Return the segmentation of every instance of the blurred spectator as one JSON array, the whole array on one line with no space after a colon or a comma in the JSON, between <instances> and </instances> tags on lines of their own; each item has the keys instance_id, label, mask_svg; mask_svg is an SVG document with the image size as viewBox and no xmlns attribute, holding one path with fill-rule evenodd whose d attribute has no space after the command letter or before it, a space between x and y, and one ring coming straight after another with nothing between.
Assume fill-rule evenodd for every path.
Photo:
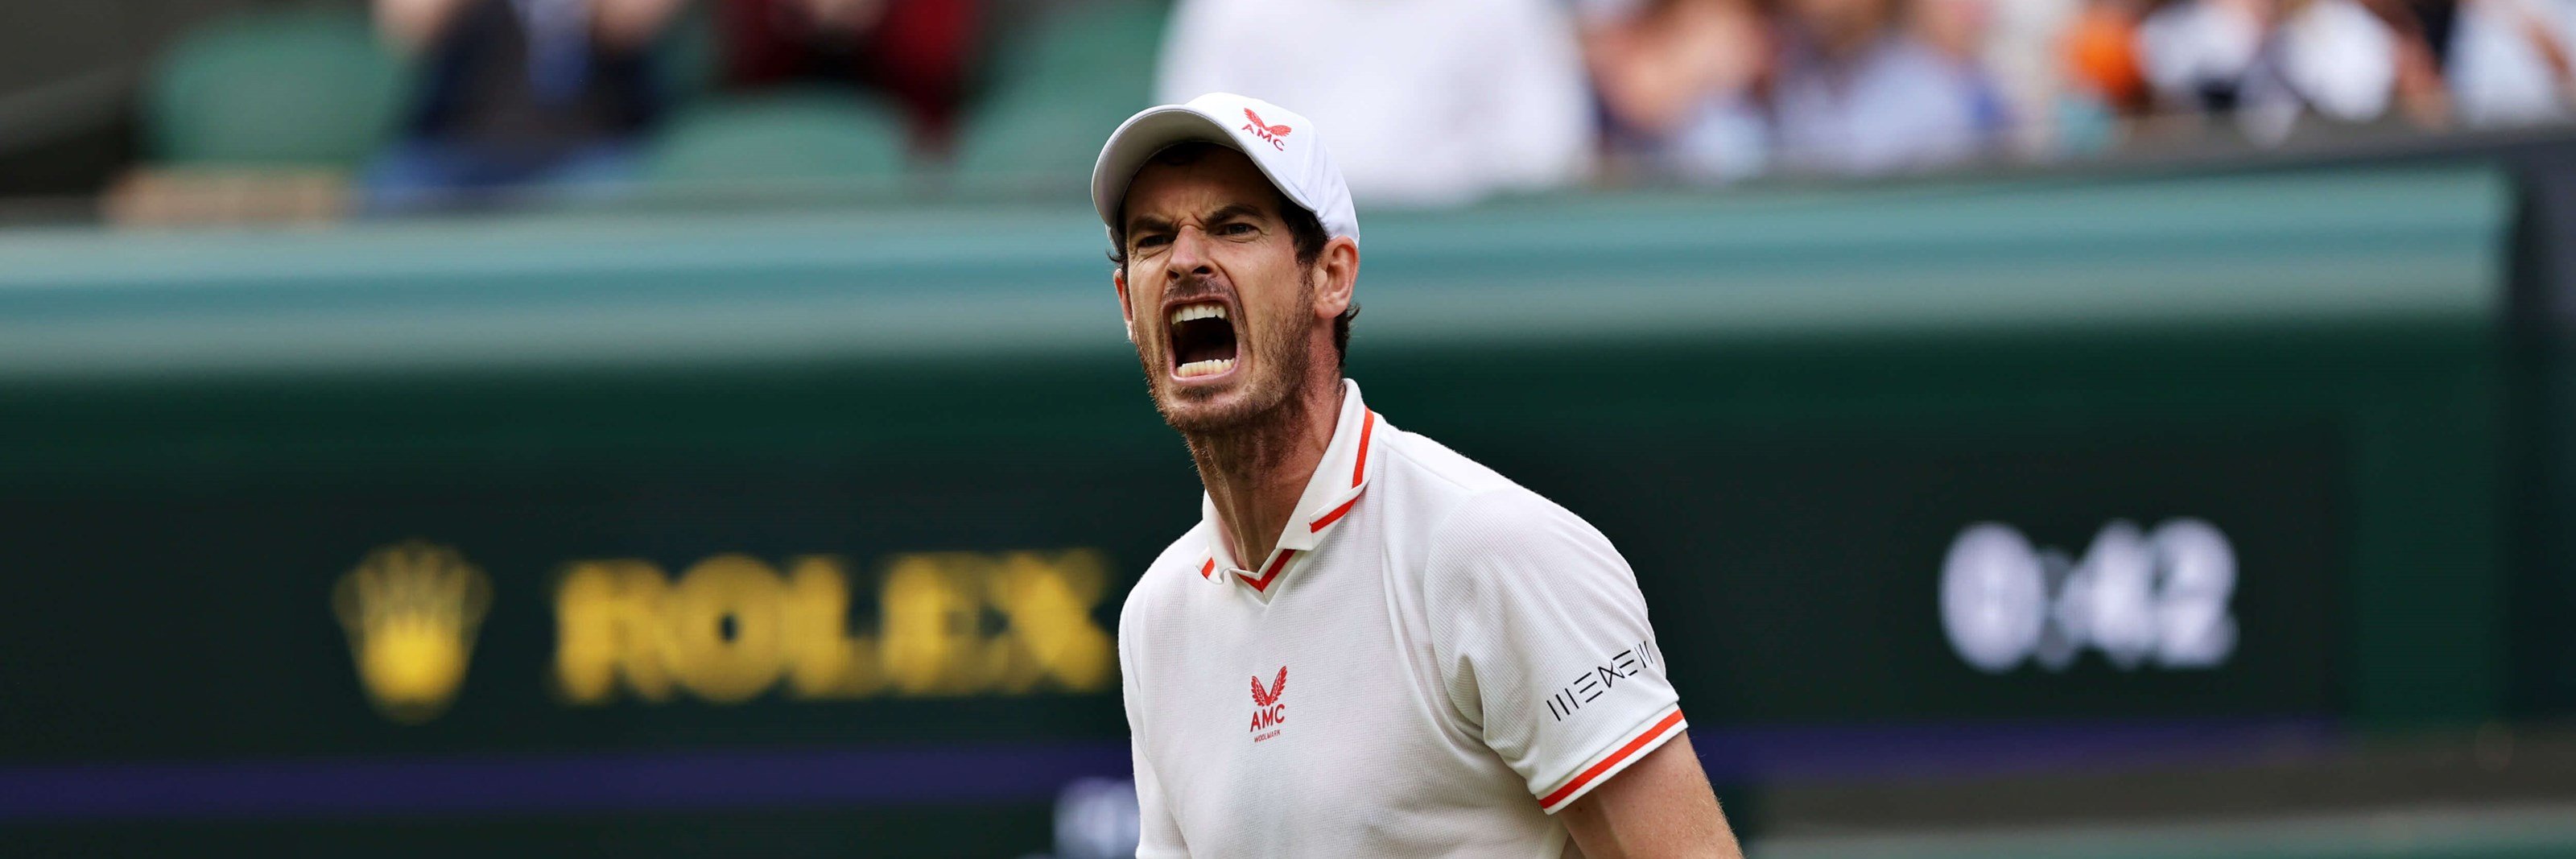
<instances>
[{"instance_id":1,"label":"blurred spectator","mask_svg":"<svg viewBox=\"0 0 2576 859\"><path fill-rule=\"evenodd\" d=\"M423 57L426 77L405 138L371 165L363 181L371 210L396 211L453 203L488 201L525 187L581 192L616 188L637 172L641 138L659 119L663 105L650 65L649 47L682 0L374 0L379 29L394 43Z\"/></svg>"},{"instance_id":2,"label":"blurred spectator","mask_svg":"<svg viewBox=\"0 0 2576 859\"><path fill-rule=\"evenodd\" d=\"M1750 0L1652 0L1644 3L1592 6L1584 39L1585 54L1607 122L1604 133L1612 155L1658 175L1674 175L1703 180L1732 180L1759 173L1766 165L1769 133L1758 102L1757 83L1765 72L1770 50L1764 21Z\"/></svg>"},{"instance_id":3,"label":"blurred spectator","mask_svg":"<svg viewBox=\"0 0 2576 859\"><path fill-rule=\"evenodd\" d=\"M2455 108L2445 80L2445 57L2457 6L2452 0L2362 0L2365 7L2389 27L2395 40L2394 99L2406 118L2427 129L2449 126Z\"/></svg>"},{"instance_id":4,"label":"blurred spectator","mask_svg":"<svg viewBox=\"0 0 2576 859\"><path fill-rule=\"evenodd\" d=\"M982 0L718 0L719 25L723 35L727 84L738 87L758 87L796 81L846 83L882 90L904 105L925 144L936 146L947 138L954 125L963 92L981 55Z\"/></svg>"},{"instance_id":5,"label":"blurred spectator","mask_svg":"<svg viewBox=\"0 0 2576 859\"><path fill-rule=\"evenodd\" d=\"M2166 106L2217 114L2232 113L2248 135L2259 142L2275 142L2287 136L2301 114L2314 114L2343 124L2378 120L2403 98L2409 115L2426 124L2439 123L2448 109L2431 58L2409 11L2396 4L2377 9L2349 0L2183 0L2158 9L2140 26L2140 51L2145 74Z\"/></svg>"},{"instance_id":6,"label":"blurred spectator","mask_svg":"<svg viewBox=\"0 0 2576 859\"><path fill-rule=\"evenodd\" d=\"M2069 100L2079 100L2087 106L2098 105L2077 82L2070 81L2062 41L2087 7L2083 0L1985 0L1972 18L1958 12L1943 17L1974 25L1984 36L1951 50L1983 67L2000 101L2008 130L2003 140L2015 155L2044 157L2066 149ZM1947 0L1947 6L1968 7L1964 0Z\"/></svg>"},{"instance_id":7,"label":"blurred spectator","mask_svg":"<svg viewBox=\"0 0 2576 859\"><path fill-rule=\"evenodd\" d=\"M2071 89L2118 113L2131 114L2143 111L2148 105L2149 93L2138 62L2136 10L2130 0L2088 0L2065 30L2059 45Z\"/></svg>"},{"instance_id":8,"label":"blurred spectator","mask_svg":"<svg viewBox=\"0 0 2576 859\"><path fill-rule=\"evenodd\" d=\"M2217 114L2231 113L2247 100L2286 98L2288 94L2272 64L2259 62L2274 6L2267 0L2181 0L2163 4L2148 15L2138 29L2138 47L2142 72L2151 85L2159 104L2165 109Z\"/></svg>"},{"instance_id":9,"label":"blurred spectator","mask_svg":"<svg viewBox=\"0 0 2576 859\"><path fill-rule=\"evenodd\" d=\"M2145 113L2151 104L2136 50L2137 19L2134 0L2082 0L2082 5L2057 36L2056 52L2061 79L2048 106L2050 127L2044 132L2040 151L2050 155L2095 154L2112 148L2126 137L2128 119Z\"/></svg>"},{"instance_id":10,"label":"blurred spectator","mask_svg":"<svg viewBox=\"0 0 2576 859\"><path fill-rule=\"evenodd\" d=\"M2453 44L2455 26L2461 4L2460 0L2397 0L2399 9L2415 22L2416 35L2426 48L2434 69L2438 72L2448 68L2450 51Z\"/></svg>"},{"instance_id":11,"label":"blurred spectator","mask_svg":"<svg viewBox=\"0 0 2576 859\"><path fill-rule=\"evenodd\" d=\"M2576 3L2565 0L2462 0L2455 15L2449 52L2449 82L2461 121L2472 126L2514 126L2565 120L2570 117L2571 82L2576 82L2576 62L2571 62L2571 45L2576 45Z\"/></svg>"},{"instance_id":12,"label":"blurred spectator","mask_svg":"<svg viewBox=\"0 0 2576 859\"><path fill-rule=\"evenodd\" d=\"M2279 34L2284 75L2292 90L2315 112L2343 122L2362 122L2381 117L2392 103L2397 79L2399 44L2396 34L2378 17L2354 0L2290 0Z\"/></svg>"},{"instance_id":13,"label":"blurred spectator","mask_svg":"<svg viewBox=\"0 0 2576 859\"><path fill-rule=\"evenodd\" d=\"M1156 89L1157 100L1176 103L1209 91L1231 91L1276 102L1308 115L1331 132L1335 155L1355 196L1366 203L1433 204L1464 202L1492 192L1563 186L1586 178L1591 170L1596 130L1572 14L1560 0L1181 0L1168 27Z\"/></svg>"},{"instance_id":14,"label":"blurred spectator","mask_svg":"<svg viewBox=\"0 0 2576 859\"><path fill-rule=\"evenodd\" d=\"M1905 26L1897 0L1788 0L1780 63L1773 95L1779 163L1796 169L1849 174L1873 174L1958 163L1978 157L2005 122L1999 98L1980 70L1956 52L1977 42L1973 22L1948 22L1928 28L1922 24L1941 19L1942 11L1918 9L1914 28ZM1950 42L1951 52L1925 37L1929 33ZM1962 27L1969 32L1947 33L1942 26Z\"/></svg>"}]
</instances>

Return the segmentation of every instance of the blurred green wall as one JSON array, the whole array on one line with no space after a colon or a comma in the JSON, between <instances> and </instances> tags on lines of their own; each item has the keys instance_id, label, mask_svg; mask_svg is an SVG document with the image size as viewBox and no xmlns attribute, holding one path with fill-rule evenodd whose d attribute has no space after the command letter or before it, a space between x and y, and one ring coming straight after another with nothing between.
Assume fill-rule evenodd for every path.
<instances>
[{"instance_id":1,"label":"blurred green wall","mask_svg":"<svg viewBox=\"0 0 2576 859\"><path fill-rule=\"evenodd\" d=\"M1099 231L1081 208L960 205L908 209L544 214L272 232L23 231L0 235L0 537L19 597L0 604L0 672L0 765L611 754L644 751L1119 742L1115 691L1070 669L1017 676L999 665L1034 654L1009 611L1012 557L1100 558L1101 591L1079 602L1103 631L1140 566L1196 516L1194 477L1178 441L1154 419L1118 326ZM1388 420L1481 459L1592 520L1636 567L1694 726L2151 720L2323 721L2371 729L2507 716L2504 289L2513 191L2501 169L2464 164L1699 195L1582 196L1503 202L1460 213L1368 216L1350 373ZM1938 603L1946 552L1970 525L2001 522L2062 562L2181 519L2223 531L2237 567L2230 657L2215 667L2124 666L2086 649L2064 667L1978 671L1953 651ZM848 694L800 694L785 675L738 702L684 682L658 700L633 676L597 701L564 693L565 582L588 562L635 561L678 589L710 557L747 555L784 583L803 558L830 557L850 596L839 627L888 673ZM462 683L427 717L374 707L351 658L365 635L334 612L334 586L376 548L416 539L451 547L489 580ZM109 850L155 805L40 828L61 844ZM1015 808L1005 841L1042 836L1045 794L980 799ZM857 812L810 822L821 844L880 838ZM923 618L954 618L962 632L888 657ZM348 824L345 843L386 847L391 830ZM574 830L534 824L508 842L531 847ZM1070 561L1044 582L1083 581Z\"/></svg>"}]
</instances>

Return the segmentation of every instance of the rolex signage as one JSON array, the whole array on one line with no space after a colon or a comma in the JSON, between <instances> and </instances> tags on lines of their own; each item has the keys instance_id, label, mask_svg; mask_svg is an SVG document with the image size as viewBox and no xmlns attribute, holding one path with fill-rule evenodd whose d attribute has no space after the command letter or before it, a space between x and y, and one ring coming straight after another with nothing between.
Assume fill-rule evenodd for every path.
<instances>
[{"instance_id":1,"label":"rolex signage","mask_svg":"<svg viewBox=\"0 0 2576 859\"><path fill-rule=\"evenodd\" d=\"M372 551L333 587L331 603L346 633L360 686L380 714L397 724L423 724L444 712L468 678L478 625L497 600L543 600L556 622L546 691L560 707L592 707L689 699L716 705L736 705L773 692L790 701L852 700L884 697L945 698L1106 692L1116 684L1114 639L1095 617L1108 593L1108 563L1098 550L906 553L886 559L863 601L849 560L828 553L791 556L776 563L745 553L716 553L673 573L637 558L577 559L562 564L549 589L504 595L454 546L409 539Z\"/></svg>"},{"instance_id":2,"label":"rolex signage","mask_svg":"<svg viewBox=\"0 0 2576 859\"><path fill-rule=\"evenodd\" d=\"M568 563L553 594L557 641L553 665L558 694L570 705L601 705L623 700L658 702L684 696L720 704L738 703L777 689L791 699L820 700L889 696L938 697L1105 691L1115 686L1114 639L1091 615L1106 596L1106 563L1096 550L1054 552L910 553L890 558L875 585L875 623L854 621L851 565L836 555L803 555L776 566L748 554L728 553L706 557L672 578L647 560L585 560Z\"/></svg>"},{"instance_id":3,"label":"rolex signage","mask_svg":"<svg viewBox=\"0 0 2576 859\"><path fill-rule=\"evenodd\" d=\"M427 721L445 710L466 676L477 629L492 597L489 580L452 548L417 540L387 546L374 551L334 586L332 603L348 634L350 650L363 688L373 705L390 720L407 724Z\"/></svg>"}]
</instances>

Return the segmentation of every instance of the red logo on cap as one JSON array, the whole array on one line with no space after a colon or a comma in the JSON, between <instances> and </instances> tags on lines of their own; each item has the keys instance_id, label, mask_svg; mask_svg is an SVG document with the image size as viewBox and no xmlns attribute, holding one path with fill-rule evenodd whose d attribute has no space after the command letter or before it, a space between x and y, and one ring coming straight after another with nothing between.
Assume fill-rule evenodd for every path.
<instances>
[{"instance_id":1,"label":"red logo on cap","mask_svg":"<svg viewBox=\"0 0 2576 859\"><path fill-rule=\"evenodd\" d=\"M1243 129L1268 142L1272 143L1274 148L1284 151L1284 141L1280 140L1292 132L1291 127L1284 125L1269 125L1251 109L1247 108L1243 112L1250 122Z\"/></svg>"}]
</instances>

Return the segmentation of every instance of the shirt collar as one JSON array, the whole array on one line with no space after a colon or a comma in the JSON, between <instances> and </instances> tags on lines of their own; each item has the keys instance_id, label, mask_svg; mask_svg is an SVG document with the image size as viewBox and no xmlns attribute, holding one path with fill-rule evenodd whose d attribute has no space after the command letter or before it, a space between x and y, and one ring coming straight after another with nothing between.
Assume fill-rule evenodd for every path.
<instances>
[{"instance_id":1,"label":"shirt collar","mask_svg":"<svg viewBox=\"0 0 2576 859\"><path fill-rule=\"evenodd\" d=\"M1206 556L1198 570L1203 578L1215 581L1236 581L1266 595L1280 575L1314 550L1355 505L1373 473L1371 451L1380 422L1365 406L1357 383L1346 379L1341 407L1334 434L1298 502L1297 511L1286 524L1271 555L1249 570L1228 567L1232 549L1225 544L1212 498L1202 493L1202 513L1207 539Z\"/></svg>"}]
</instances>

